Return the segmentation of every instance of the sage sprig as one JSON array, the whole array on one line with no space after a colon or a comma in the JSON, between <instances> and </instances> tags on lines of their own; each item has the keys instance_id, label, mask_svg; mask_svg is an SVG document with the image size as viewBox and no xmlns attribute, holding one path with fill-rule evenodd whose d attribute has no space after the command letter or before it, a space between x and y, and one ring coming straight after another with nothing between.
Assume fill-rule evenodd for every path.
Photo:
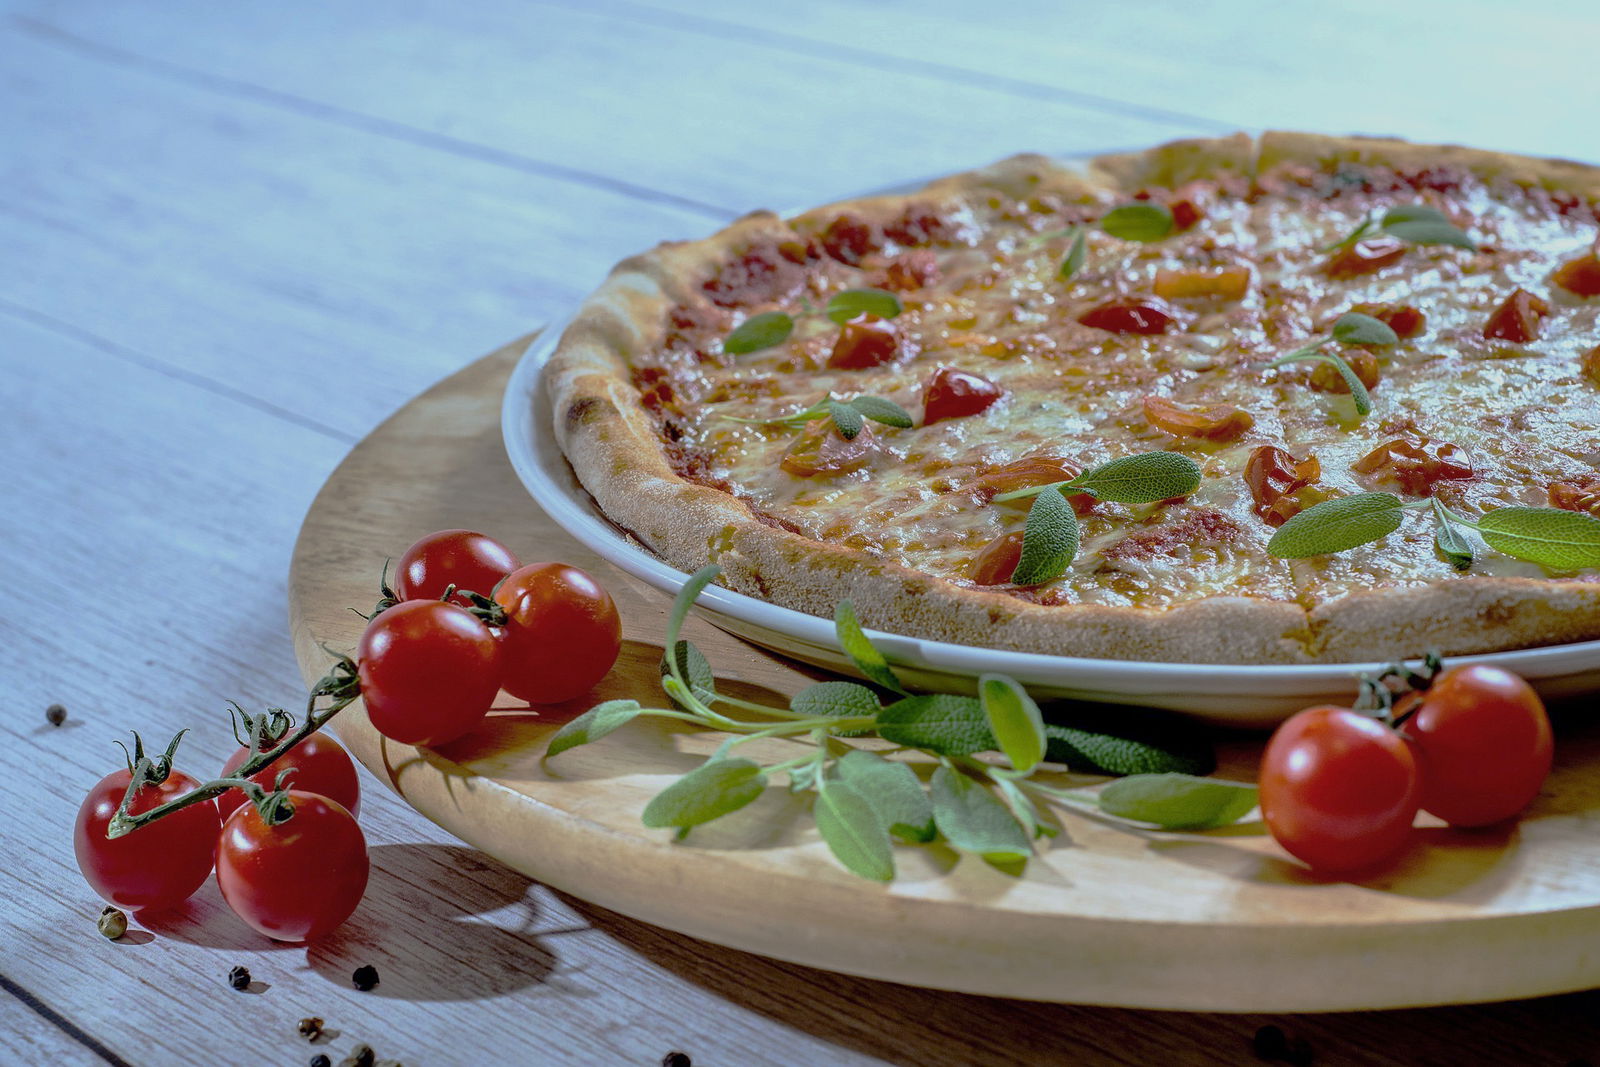
<instances>
[{"instance_id":1,"label":"sage sprig","mask_svg":"<svg viewBox=\"0 0 1600 1067\"><path fill-rule=\"evenodd\" d=\"M891 401L880 397L866 395L855 397L847 401L838 400L829 395L800 411L787 415L764 419L756 419L724 415L723 420L761 426L783 426L798 427L820 418L831 419L842 437L849 441L861 433L865 418L895 428L911 428L915 421L907 411Z\"/></svg>"},{"instance_id":2,"label":"sage sprig","mask_svg":"<svg viewBox=\"0 0 1600 1067\"><path fill-rule=\"evenodd\" d=\"M741 355L777 346L788 340L800 320L818 313L809 309L798 318L784 311L769 311L749 317L723 339L723 351L731 355ZM901 315L903 307L898 297L890 291L874 288L861 288L842 291L831 298L820 314L835 323L842 324L862 314L872 314L884 319L891 319Z\"/></svg>"},{"instance_id":3,"label":"sage sprig","mask_svg":"<svg viewBox=\"0 0 1600 1067\"><path fill-rule=\"evenodd\" d=\"M1328 337L1319 338L1269 363L1266 369L1272 369L1294 362L1313 360L1330 364L1337 370L1350 392L1358 417L1364 417L1372 412L1372 403L1368 389L1348 363L1341 356L1324 351L1325 346L1333 342L1349 345L1390 345L1398 343L1399 337L1392 328L1377 318L1356 312L1348 312L1336 321Z\"/></svg>"},{"instance_id":4,"label":"sage sprig","mask_svg":"<svg viewBox=\"0 0 1600 1067\"><path fill-rule=\"evenodd\" d=\"M1136 202L1115 207L1099 220L1098 228L1109 235L1120 239L1148 243L1162 240L1171 234L1175 225L1173 213L1165 205L1151 202ZM1072 239L1067 253L1057 271L1058 280L1069 280L1083 267L1087 259L1087 229L1081 225L1036 235L1027 243L1036 244L1065 237Z\"/></svg>"},{"instance_id":5,"label":"sage sprig","mask_svg":"<svg viewBox=\"0 0 1600 1067\"><path fill-rule=\"evenodd\" d=\"M1379 218L1369 213L1356 228L1339 241L1324 246L1319 251L1334 252L1353 246L1368 235L1388 235L1416 245L1449 245L1475 251L1477 246L1467 234L1452 223L1442 212L1423 204L1399 205L1388 210Z\"/></svg>"},{"instance_id":6,"label":"sage sprig","mask_svg":"<svg viewBox=\"0 0 1600 1067\"><path fill-rule=\"evenodd\" d=\"M794 793L810 794L818 834L842 866L860 876L885 882L895 874L895 844L945 843L1010 871L1027 860L1039 841L1058 832L1048 806L1077 807L1158 828L1191 830L1221 824L1226 813L1240 818L1248 809L1242 786L1187 776L1203 760L1184 746L1175 751L1111 734L1045 723L1037 704L1016 680L995 673L978 679L978 697L946 693L907 695L887 659L862 630L848 601L835 611L838 644L870 681L896 695L885 705L877 689L852 681L822 681L798 692L785 707L752 703L720 692L704 656L679 634L690 606L719 571L712 565L692 575L680 591L669 615L661 674L670 707L649 708L632 699L603 702L564 726L550 739L546 759L601 739L639 717L671 717L727 735L712 757L653 797L640 816L645 825L685 833L750 805L781 776ZM1065 788L1037 777L1060 744L1070 744L1072 764L1110 773L1131 767L1147 772L1130 776L1101 803L1106 788ZM795 757L765 764L739 750L750 740L778 738L796 744ZM853 746L845 739L869 732L921 759L922 775L914 763ZM998 751L999 761L978 756Z\"/></svg>"},{"instance_id":7,"label":"sage sprig","mask_svg":"<svg viewBox=\"0 0 1600 1067\"><path fill-rule=\"evenodd\" d=\"M1435 497L1407 503L1393 493L1367 492L1325 501L1297 514L1281 526L1267 544L1269 555L1291 559L1333 554L1380 540L1401 527L1407 511L1429 509L1436 521L1435 545L1458 570L1473 566L1473 551L1462 531L1473 530L1488 547L1507 556L1560 571L1600 568L1600 518L1556 508L1519 506L1490 509L1474 521L1444 506Z\"/></svg>"}]
</instances>

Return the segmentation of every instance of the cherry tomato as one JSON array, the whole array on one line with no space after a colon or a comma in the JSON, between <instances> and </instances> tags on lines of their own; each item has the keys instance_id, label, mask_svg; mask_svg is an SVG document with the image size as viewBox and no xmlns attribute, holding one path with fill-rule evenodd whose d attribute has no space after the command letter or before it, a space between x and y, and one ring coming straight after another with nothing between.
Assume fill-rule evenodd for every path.
<instances>
[{"instance_id":1,"label":"cherry tomato","mask_svg":"<svg viewBox=\"0 0 1600 1067\"><path fill-rule=\"evenodd\" d=\"M1423 809L1457 827L1489 826L1518 814L1536 797L1553 763L1553 739L1549 720L1540 698L1522 677L1489 665L1475 664L1447 669L1428 689L1414 715L1406 721L1402 731L1416 753L1421 773Z\"/></svg>"},{"instance_id":2,"label":"cherry tomato","mask_svg":"<svg viewBox=\"0 0 1600 1067\"><path fill-rule=\"evenodd\" d=\"M359 780L353 763L347 752L332 736L320 731L310 735L292 750L250 779L270 791L283 771L292 769L296 772L287 782L294 789L324 796L337 802L353 815L359 815ZM240 789L230 789L215 800L224 821L247 798ZM226 762L219 777L231 777L249 756L248 748L241 746Z\"/></svg>"},{"instance_id":3,"label":"cherry tomato","mask_svg":"<svg viewBox=\"0 0 1600 1067\"><path fill-rule=\"evenodd\" d=\"M94 785L78 811L73 843L79 867L93 891L112 904L130 910L171 906L189 897L206 881L212 870L220 822L215 806L209 803L198 803L155 821L114 840L106 838L106 829L124 797L132 776L126 769L111 773ZM130 814L140 814L194 790L199 784L187 775L173 771L162 783L141 787L130 807Z\"/></svg>"},{"instance_id":4,"label":"cherry tomato","mask_svg":"<svg viewBox=\"0 0 1600 1067\"><path fill-rule=\"evenodd\" d=\"M1397 856L1409 842L1421 794L1417 764L1410 747L1395 731L1379 721L1345 708L1322 706L1304 710L1282 724L1272 737L1263 756L1260 773L1260 808L1270 832L1283 848L1319 872L1351 872L1374 867Z\"/></svg>"},{"instance_id":5,"label":"cherry tomato","mask_svg":"<svg viewBox=\"0 0 1600 1067\"><path fill-rule=\"evenodd\" d=\"M979 585L992 585L1009 584L1020 561L1024 536L1023 531L1014 531L998 537L983 547L974 558L969 568L970 580Z\"/></svg>"},{"instance_id":6,"label":"cherry tomato","mask_svg":"<svg viewBox=\"0 0 1600 1067\"><path fill-rule=\"evenodd\" d=\"M1231 405L1221 404L1198 409L1183 407L1162 396L1151 395L1143 397L1142 406L1147 419L1155 428L1179 437L1186 437L1226 442L1238 439L1254 425L1254 417L1248 412Z\"/></svg>"},{"instance_id":7,"label":"cherry tomato","mask_svg":"<svg viewBox=\"0 0 1600 1067\"><path fill-rule=\"evenodd\" d=\"M1127 333L1149 335L1165 333L1174 320L1171 308L1161 300L1152 298L1144 301L1105 304L1090 310L1079 316L1078 320L1081 324L1115 333Z\"/></svg>"},{"instance_id":8,"label":"cherry tomato","mask_svg":"<svg viewBox=\"0 0 1600 1067\"><path fill-rule=\"evenodd\" d=\"M1581 297L1589 297L1600 296L1600 256L1592 254L1563 263L1552 275L1553 283Z\"/></svg>"},{"instance_id":9,"label":"cherry tomato","mask_svg":"<svg viewBox=\"0 0 1600 1067\"><path fill-rule=\"evenodd\" d=\"M816 419L809 422L779 462L782 470L797 477L829 477L853 472L867 465L880 449L879 440L870 426L864 425L853 438L847 439L841 435L832 419Z\"/></svg>"},{"instance_id":10,"label":"cherry tomato","mask_svg":"<svg viewBox=\"0 0 1600 1067\"><path fill-rule=\"evenodd\" d=\"M233 911L258 932L281 941L310 941L334 929L352 914L362 898L369 877L369 859L364 836L353 816L339 804L322 796L292 790L286 795L294 813L284 822L269 825L252 803L236 810L222 827L217 850L217 881L224 900Z\"/></svg>"},{"instance_id":11,"label":"cherry tomato","mask_svg":"<svg viewBox=\"0 0 1600 1067\"><path fill-rule=\"evenodd\" d=\"M396 589L400 600L440 599L449 585L489 596L497 582L520 566L520 561L503 544L485 535L467 530L455 529L432 533L413 544L401 558L396 579ZM457 593L452 599L465 606L470 601Z\"/></svg>"},{"instance_id":12,"label":"cherry tomato","mask_svg":"<svg viewBox=\"0 0 1600 1067\"><path fill-rule=\"evenodd\" d=\"M1362 239L1352 245L1335 251L1324 267L1330 278L1347 278L1373 273L1400 260L1406 253L1408 246L1400 239L1385 235Z\"/></svg>"},{"instance_id":13,"label":"cherry tomato","mask_svg":"<svg viewBox=\"0 0 1600 1067\"><path fill-rule=\"evenodd\" d=\"M517 570L504 581L494 598L509 614L502 638L505 645L505 690L532 703L557 703L587 692L607 674L620 653L621 622L611 597L587 572L559 563L535 563Z\"/></svg>"},{"instance_id":14,"label":"cherry tomato","mask_svg":"<svg viewBox=\"0 0 1600 1067\"><path fill-rule=\"evenodd\" d=\"M1497 339L1519 344L1526 343L1538 337L1542 321L1550 312L1550 305L1541 298L1521 288L1517 288L1492 312L1483 329L1483 336L1487 339Z\"/></svg>"},{"instance_id":15,"label":"cherry tomato","mask_svg":"<svg viewBox=\"0 0 1600 1067\"><path fill-rule=\"evenodd\" d=\"M490 708L502 682L502 648L494 630L461 607L435 600L406 601L380 613L370 622L358 645L358 675L365 707L374 727L391 739L413 745L439 745L461 736L478 724Z\"/></svg>"},{"instance_id":16,"label":"cherry tomato","mask_svg":"<svg viewBox=\"0 0 1600 1067\"><path fill-rule=\"evenodd\" d=\"M927 383L924 390L924 426L942 420L975 415L989 408L1003 396L1004 390L997 384L984 377L947 366L940 367Z\"/></svg>"},{"instance_id":17,"label":"cherry tomato","mask_svg":"<svg viewBox=\"0 0 1600 1067\"><path fill-rule=\"evenodd\" d=\"M831 369L863 369L878 366L892 361L900 355L900 339L895 323L869 313L864 313L844 323L826 364Z\"/></svg>"}]
</instances>

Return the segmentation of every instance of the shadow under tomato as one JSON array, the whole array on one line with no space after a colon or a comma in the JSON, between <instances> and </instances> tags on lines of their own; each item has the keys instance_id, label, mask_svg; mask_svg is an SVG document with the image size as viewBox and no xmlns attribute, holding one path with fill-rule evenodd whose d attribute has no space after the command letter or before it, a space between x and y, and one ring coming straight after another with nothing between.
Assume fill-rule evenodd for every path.
<instances>
[{"instance_id":1,"label":"shadow under tomato","mask_svg":"<svg viewBox=\"0 0 1600 1067\"><path fill-rule=\"evenodd\" d=\"M378 970L379 983L369 991L372 996L419 1001L469 1000L503 995L547 980L559 961L532 929L538 916L529 879L468 847L418 844L377 846L371 850L372 872L367 893L356 913L342 926L305 949L307 963L319 976L348 989L355 969L369 964Z\"/></svg>"},{"instance_id":2,"label":"shadow under tomato","mask_svg":"<svg viewBox=\"0 0 1600 1067\"><path fill-rule=\"evenodd\" d=\"M167 938L204 947L244 952L267 952L295 948L293 944L275 941L260 934L243 922L224 902L213 876L195 894L182 904L158 911L140 911L134 918L138 925L160 938Z\"/></svg>"}]
</instances>

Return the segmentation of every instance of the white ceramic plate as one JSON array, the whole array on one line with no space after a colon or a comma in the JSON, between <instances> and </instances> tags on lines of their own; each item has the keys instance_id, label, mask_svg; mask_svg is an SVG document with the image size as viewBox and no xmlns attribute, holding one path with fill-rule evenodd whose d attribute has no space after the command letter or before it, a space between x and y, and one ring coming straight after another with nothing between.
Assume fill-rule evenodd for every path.
<instances>
[{"instance_id":1,"label":"white ceramic plate","mask_svg":"<svg viewBox=\"0 0 1600 1067\"><path fill-rule=\"evenodd\" d=\"M987 671L1009 674L1040 698L1069 698L1179 710L1218 724L1265 727L1314 702L1347 702L1355 696L1354 678L1380 664L1292 665L1224 665L1139 662L1029 654L965 646L873 631L871 635L910 686L971 691L976 676ZM676 593L688 576L658 559L605 517L574 476L554 437L550 400L543 387L543 368L566 324L549 327L527 350L509 380L502 410L502 427L509 459L530 494L559 525L624 571L665 592ZM703 592L698 607L715 624L757 644L808 663L851 674L857 673L835 641L832 621L771 604L713 585ZM1548 698L1600 691L1600 640L1463 658L1496 663L1529 678Z\"/></svg>"}]
</instances>

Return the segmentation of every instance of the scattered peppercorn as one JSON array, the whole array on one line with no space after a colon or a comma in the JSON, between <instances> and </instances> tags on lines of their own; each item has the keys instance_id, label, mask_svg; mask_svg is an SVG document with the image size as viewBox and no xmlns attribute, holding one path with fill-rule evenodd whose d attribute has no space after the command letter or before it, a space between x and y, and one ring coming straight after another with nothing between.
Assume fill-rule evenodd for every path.
<instances>
[{"instance_id":1,"label":"scattered peppercorn","mask_svg":"<svg viewBox=\"0 0 1600 1067\"><path fill-rule=\"evenodd\" d=\"M370 965L364 965L357 968L352 975L352 982L359 991L368 991L379 984L379 976L376 968Z\"/></svg>"},{"instance_id":2,"label":"scattered peppercorn","mask_svg":"<svg viewBox=\"0 0 1600 1067\"><path fill-rule=\"evenodd\" d=\"M298 1033L309 1040L314 1042L322 1035L324 1020L319 1017L308 1017L300 1019L297 1026Z\"/></svg>"},{"instance_id":3,"label":"scattered peppercorn","mask_svg":"<svg viewBox=\"0 0 1600 1067\"><path fill-rule=\"evenodd\" d=\"M680 1051L671 1051L664 1056L661 1062L663 1067L692 1067L692 1062L689 1055Z\"/></svg>"},{"instance_id":4,"label":"scattered peppercorn","mask_svg":"<svg viewBox=\"0 0 1600 1067\"><path fill-rule=\"evenodd\" d=\"M67 712L64 706L58 703L53 703L47 707L45 714L46 718L50 725L60 727L66 720L67 716Z\"/></svg>"},{"instance_id":5,"label":"scattered peppercorn","mask_svg":"<svg viewBox=\"0 0 1600 1067\"><path fill-rule=\"evenodd\" d=\"M97 921L97 926L100 932L108 939L117 940L125 934L127 929L127 917L122 911L112 906L105 906Z\"/></svg>"},{"instance_id":6,"label":"scattered peppercorn","mask_svg":"<svg viewBox=\"0 0 1600 1067\"><path fill-rule=\"evenodd\" d=\"M371 1046L364 1044L357 1044L345 1062L352 1067L374 1067L375 1059L375 1054Z\"/></svg>"},{"instance_id":7,"label":"scattered peppercorn","mask_svg":"<svg viewBox=\"0 0 1600 1067\"><path fill-rule=\"evenodd\" d=\"M328 1055L322 1053L318 1053L311 1058L309 1067L332 1067L330 1059Z\"/></svg>"},{"instance_id":8,"label":"scattered peppercorn","mask_svg":"<svg viewBox=\"0 0 1600 1067\"><path fill-rule=\"evenodd\" d=\"M245 991L251 983L251 975L248 969L242 966L234 966L228 973L228 982L232 988L238 991Z\"/></svg>"}]
</instances>

